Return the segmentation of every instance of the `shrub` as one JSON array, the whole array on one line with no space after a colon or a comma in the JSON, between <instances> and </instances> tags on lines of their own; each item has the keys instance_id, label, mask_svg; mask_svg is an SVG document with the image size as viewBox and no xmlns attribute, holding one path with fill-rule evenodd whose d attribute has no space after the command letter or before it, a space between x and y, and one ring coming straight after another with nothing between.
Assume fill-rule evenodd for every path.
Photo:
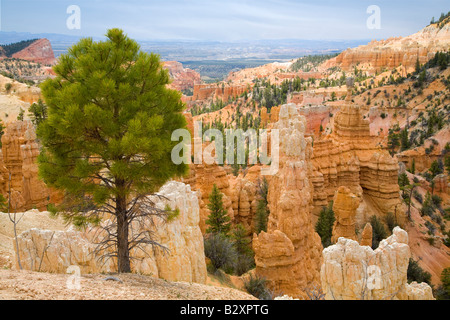
<instances>
[{"instance_id":1,"label":"shrub","mask_svg":"<svg viewBox=\"0 0 450 320\"><path fill-rule=\"evenodd\" d=\"M413 196L421 205L423 202L423 196L416 190L414 190L413 192Z\"/></svg>"},{"instance_id":2,"label":"shrub","mask_svg":"<svg viewBox=\"0 0 450 320\"><path fill-rule=\"evenodd\" d=\"M441 207L442 199L441 197L435 194L434 193L431 197L432 205L433 203L434 207L439 208Z\"/></svg>"},{"instance_id":3,"label":"shrub","mask_svg":"<svg viewBox=\"0 0 450 320\"><path fill-rule=\"evenodd\" d=\"M208 234L205 238L204 242L205 256L210 259L213 271L220 269L227 271L233 270L238 256L237 252L233 243L231 240L222 234L218 233L219 234Z\"/></svg>"},{"instance_id":4,"label":"shrub","mask_svg":"<svg viewBox=\"0 0 450 320\"><path fill-rule=\"evenodd\" d=\"M385 228L382 222L374 215L370 218L370 223L372 226L373 231L372 234L372 248L375 249L377 248L381 240L385 239L387 237L387 233Z\"/></svg>"},{"instance_id":5,"label":"shrub","mask_svg":"<svg viewBox=\"0 0 450 320\"><path fill-rule=\"evenodd\" d=\"M386 216L385 221L388 227L389 231L393 232L392 231L394 227L395 228L398 225L394 214L390 212L388 212L388 214Z\"/></svg>"},{"instance_id":6,"label":"shrub","mask_svg":"<svg viewBox=\"0 0 450 320\"><path fill-rule=\"evenodd\" d=\"M254 254L251 248L251 240L246 236L247 232L244 227L239 223L233 231L233 243L237 253L237 258L234 265L234 272L239 276L245 273L254 267L255 263L254 262Z\"/></svg>"},{"instance_id":7,"label":"shrub","mask_svg":"<svg viewBox=\"0 0 450 320\"><path fill-rule=\"evenodd\" d=\"M248 279L244 281L244 286L247 292L259 299L262 300L270 300L272 297L270 291L268 290L266 286L267 280L263 277L250 275Z\"/></svg>"},{"instance_id":8,"label":"shrub","mask_svg":"<svg viewBox=\"0 0 450 320\"><path fill-rule=\"evenodd\" d=\"M10 83L6 83L5 85L5 89L8 94L11 89L12 87L12 84Z\"/></svg>"},{"instance_id":9,"label":"shrub","mask_svg":"<svg viewBox=\"0 0 450 320\"><path fill-rule=\"evenodd\" d=\"M435 235L434 234L436 230L436 228L434 224L429 221L427 221L426 220L425 225L428 229L429 231L427 232L431 235Z\"/></svg>"},{"instance_id":10,"label":"shrub","mask_svg":"<svg viewBox=\"0 0 450 320\"><path fill-rule=\"evenodd\" d=\"M430 285L431 285L431 274L423 270L418 263L418 262L411 258L410 257L407 272L407 277L408 283L415 281L418 283L424 282Z\"/></svg>"},{"instance_id":11,"label":"shrub","mask_svg":"<svg viewBox=\"0 0 450 320\"><path fill-rule=\"evenodd\" d=\"M436 295L435 295L437 300L450 300L450 268L446 268L442 271L441 276L441 281L442 283L436 291Z\"/></svg>"}]
</instances>

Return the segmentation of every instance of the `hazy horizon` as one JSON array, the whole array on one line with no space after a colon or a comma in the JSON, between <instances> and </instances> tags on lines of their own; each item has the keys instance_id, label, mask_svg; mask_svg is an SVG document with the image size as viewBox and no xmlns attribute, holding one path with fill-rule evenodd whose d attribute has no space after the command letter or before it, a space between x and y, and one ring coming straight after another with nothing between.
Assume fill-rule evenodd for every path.
<instances>
[{"instance_id":1,"label":"hazy horizon","mask_svg":"<svg viewBox=\"0 0 450 320\"><path fill-rule=\"evenodd\" d=\"M135 0L131 1L107 0L88 1L84 0L0 0L1 20L0 31L39 34L56 34L80 37L102 37L108 28L117 27L122 29L132 38L142 41L246 42L250 41L301 40L342 41L382 39L394 36L404 36L417 32L428 24L433 15L437 20L442 12L448 12L448 2L443 0L425 1L355 1L338 2L329 0L311 1L278 0L246 1L231 0L226 2L211 0L190 0L149 1ZM66 11L71 4L80 8L80 29L69 30L66 23L71 14ZM369 29L366 23L371 14L366 11L371 4L380 7L380 29Z\"/></svg>"}]
</instances>

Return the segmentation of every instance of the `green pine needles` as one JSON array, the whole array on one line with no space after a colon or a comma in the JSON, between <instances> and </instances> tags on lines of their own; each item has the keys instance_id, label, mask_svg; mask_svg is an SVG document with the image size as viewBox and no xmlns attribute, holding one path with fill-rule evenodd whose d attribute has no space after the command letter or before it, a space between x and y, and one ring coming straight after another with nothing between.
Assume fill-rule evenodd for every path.
<instances>
[{"instance_id":1,"label":"green pine needles","mask_svg":"<svg viewBox=\"0 0 450 320\"><path fill-rule=\"evenodd\" d=\"M167 88L169 73L162 67L159 55L143 53L136 41L129 38L119 29L111 29L106 33L107 40L95 42L90 38L84 38L70 48L67 54L62 55L54 69L57 77L45 81L41 86L46 107L46 117L39 123L37 134L43 146L39 160L39 173L47 185L65 192L65 201L58 209L66 218L80 226L99 221L105 214L112 219L107 229L109 236L100 243L101 248L108 249L109 257L117 258L119 272L130 272L130 252L144 244L159 245L150 238L150 230L132 238L130 230L133 221L144 221L147 215L168 215L164 210L158 210L148 198L172 177L186 174L187 165L175 165L171 160L171 151L177 143L170 140L173 130L187 127L182 111L185 105L181 102L181 93Z\"/></svg>"},{"instance_id":2,"label":"green pine needles","mask_svg":"<svg viewBox=\"0 0 450 320\"><path fill-rule=\"evenodd\" d=\"M220 233L227 237L230 235L231 225L231 218L228 216L227 211L223 206L223 195L220 191L215 183L209 196L209 200L208 209L210 210L210 214L205 224L209 225L206 231L208 233L216 234Z\"/></svg>"}]
</instances>

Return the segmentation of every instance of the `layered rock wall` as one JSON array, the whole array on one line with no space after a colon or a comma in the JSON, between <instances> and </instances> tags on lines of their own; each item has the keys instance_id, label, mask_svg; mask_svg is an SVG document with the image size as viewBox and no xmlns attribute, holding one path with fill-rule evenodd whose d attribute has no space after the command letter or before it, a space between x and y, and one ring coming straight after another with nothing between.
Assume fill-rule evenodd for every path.
<instances>
[{"instance_id":1,"label":"layered rock wall","mask_svg":"<svg viewBox=\"0 0 450 320\"><path fill-rule=\"evenodd\" d=\"M24 211L33 208L45 210L52 194L50 190L38 177L38 171L37 158L39 154L39 145L36 140L35 128L30 121L17 121L8 124L2 137L2 161L0 161L0 172L3 178L0 185L2 195L7 195L9 190L9 173L11 173L11 180L12 210L19 211Z\"/></svg>"}]
</instances>

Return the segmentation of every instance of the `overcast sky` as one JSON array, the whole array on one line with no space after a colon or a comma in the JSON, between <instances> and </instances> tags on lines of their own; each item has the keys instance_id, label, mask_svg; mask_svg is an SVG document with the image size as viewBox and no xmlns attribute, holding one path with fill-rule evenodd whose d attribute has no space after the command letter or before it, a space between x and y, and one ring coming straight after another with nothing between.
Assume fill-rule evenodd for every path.
<instances>
[{"instance_id":1,"label":"overcast sky","mask_svg":"<svg viewBox=\"0 0 450 320\"><path fill-rule=\"evenodd\" d=\"M450 0L363 0L337 1L327 0L305 1L283 0L183 0L148 1L138 0L125 1L111 0L0 0L1 20L1 31L10 31L40 33L56 33L83 36L103 36L108 28L115 27L122 28L130 37L140 40L167 39L217 40L224 41L273 39L306 39L329 40L356 39L380 39L395 36L405 36L416 32L429 23L432 17L439 18L440 14L450 10ZM73 30L67 28L66 21L70 15L66 12L69 5L78 5L81 12L81 28ZM377 5L380 9L381 29L368 29L366 22L370 15L366 12L369 5Z\"/></svg>"}]
</instances>

